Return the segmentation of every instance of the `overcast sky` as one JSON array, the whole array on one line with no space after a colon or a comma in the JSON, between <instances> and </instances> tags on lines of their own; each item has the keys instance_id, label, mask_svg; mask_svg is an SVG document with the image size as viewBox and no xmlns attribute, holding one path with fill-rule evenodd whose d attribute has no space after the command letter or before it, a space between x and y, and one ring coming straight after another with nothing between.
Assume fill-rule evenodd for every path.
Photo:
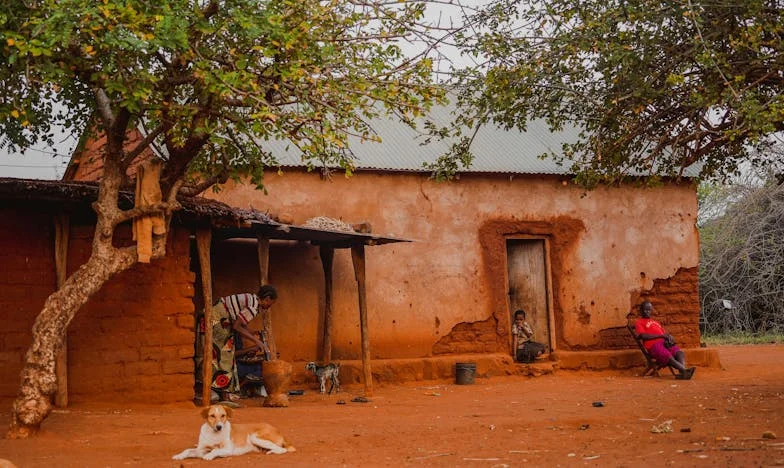
<instances>
[{"instance_id":1,"label":"overcast sky","mask_svg":"<svg viewBox=\"0 0 784 468\"><path fill-rule=\"evenodd\" d=\"M60 131L56 136L56 145L53 149L41 144L26 150L24 154L17 152L9 152L7 148L0 149L0 177L30 178L37 179L61 179L76 144L76 138L64 134Z\"/></svg>"}]
</instances>

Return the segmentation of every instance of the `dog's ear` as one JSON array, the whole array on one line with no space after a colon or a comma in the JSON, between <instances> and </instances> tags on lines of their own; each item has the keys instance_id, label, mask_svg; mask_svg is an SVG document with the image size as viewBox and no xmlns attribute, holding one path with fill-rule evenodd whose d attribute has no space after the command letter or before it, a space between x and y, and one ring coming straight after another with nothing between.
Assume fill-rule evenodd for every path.
<instances>
[{"instance_id":1,"label":"dog's ear","mask_svg":"<svg viewBox=\"0 0 784 468\"><path fill-rule=\"evenodd\" d=\"M200 413L202 418L206 420L208 417L208 416L210 408L209 406L204 408L203 408Z\"/></svg>"},{"instance_id":2,"label":"dog's ear","mask_svg":"<svg viewBox=\"0 0 784 468\"><path fill-rule=\"evenodd\" d=\"M229 406L224 406L224 408L226 412L227 419L230 419L232 416L233 411L232 408L228 407Z\"/></svg>"}]
</instances>

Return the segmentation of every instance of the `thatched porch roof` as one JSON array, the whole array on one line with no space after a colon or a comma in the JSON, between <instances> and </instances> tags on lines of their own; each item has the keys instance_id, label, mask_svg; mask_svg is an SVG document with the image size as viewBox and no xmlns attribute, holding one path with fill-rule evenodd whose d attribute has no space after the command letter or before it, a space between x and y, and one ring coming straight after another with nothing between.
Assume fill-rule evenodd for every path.
<instances>
[{"instance_id":1,"label":"thatched porch roof","mask_svg":"<svg viewBox=\"0 0 784 468\"><path fill-rule=\"evenodd\" d=\"M259 234L268 239L308 241L316 245L329 245L336 248L345 248L354 243L369 245L378 245L397 242L409 242L405 239L382 236L367 233L349 232L285 224L275 221L266 213L258 210L235 208L221 202L201 197L178 197L183 208L174 214L174 223L189 226L211 226L215 231L215 238L257 238ZM25 200L36 204L60 207L65 211L87 214L92 214L91 204L98 198L98 184L93 182L59 181L9 178L0 178L0 203L4 200L14 201ZM134 204L134 193L130 191L120 191L120 209L131 209Z\"/></svg>"}]
</instances>

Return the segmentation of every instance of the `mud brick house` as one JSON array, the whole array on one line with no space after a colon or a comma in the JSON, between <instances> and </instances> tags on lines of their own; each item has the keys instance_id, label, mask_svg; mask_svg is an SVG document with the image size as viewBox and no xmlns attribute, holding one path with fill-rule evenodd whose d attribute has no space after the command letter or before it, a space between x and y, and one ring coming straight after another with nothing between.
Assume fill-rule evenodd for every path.
<instances>
[{"instance_id":1,"label":"mud brick house","mask_svg":"<svg viewBox=\"0 0 784 468\"><path fill-rule=\"evenodd\" d=\"M148 264L138 264L113 278L76 314L67 331L65 359L58 363L58 404L87 399L167 402L192 400L194 396L194 317L207 297L202 279L210 274L210 250L197 241L204 232L218 246L226 239L253 238L256 269L250 292L257 289L268 253L255 246L259 238L303 242L315 242L333 249L349 247L363 268L357 268L356 277L364 283L364 247L398 242L403 240L356 232L332 232L317 228L305 228L278 224L261 212L230 207L217 201L201 198L180 198L183 209L173 215L166 257ZM0 399L13 397L16 393L25 354L32 341L32 326L45 301L65 277L89 258L96 217L90 205L97 198L97 185L89 182L61 182L0 178L0 256L4 264L0 271L0 316L5 324L0 330ZM363 342L361 369L355 371L357 381L362 376L368 390L370 384L369 347ZM132 243L129 225L119 232L115 242L121 245ZM134 202L132 192L121 192L121 208L131 208ZM251 263L249 258L233 259L245 266ZM358 294L365 295L365 288L354 285Z\"/></svg>"},{"instance_id":2,"label":"mud brick house","mask_svg":"<svg viewBox=\"0 0 784 468\"><path fill-rule=\"evenodd\" d=\"M166 258L149 264L139 264L114 278L78 312L67 331L68 395L75 400L100 397L115 398L122 393L124 400L181 401L193 398L193 361L194 285L197 275L193 272L190 235L196 227L206 225L237 225L242 219L237 211L219 203L205 200L183 201L184 209L174 216ZM32 325L45 300L58 286L57 245L64 246L61 261L68 273L79 267L89 257L95 221L90 204L96 198L97 186L86 184L0 178L0 254L3 266L0 270L0 308L4 325L0 331L0 398L15 396L26 350L30 346ZM130 228L120 234L120 242L130 242ZM127 208L134 204L127 194Z\"/></svg>"},{"instance_id":3,"label":"mud brick house","mask_svg":"<svg viewBox=\"0 0 784 468\"><path fill-rule=\"evenodd\" d=\"M669 181L649 188L636 182L586 191L573 183L566 169L538 155L560 147L560 140L570 135L554 135L533 123L525 133L489 129L479 133L473 147L476 158L471 168L450 183L436 182L422 166L423 161L433 161L447 148L436 145L420 145L414 130L383 120L374 125L383 142L355 144L357 170L351 178L308 171L297 154L272 144L283 170L265 176L266 196L248 185L229 183L215 198L230 205L280 213L297 225L320 215L351 222L368 221L373 231L417 240L369 252L368 290L374 359L409 359L411 378L428 374L430 367L417 361L439 362L439 358L470 354L481 361L479 368L488 372L510 372L506 366L495 366L511 354L511 323L514 310L524 308L539 340L547 345L558 367L619 368L641 363L625 325L643 297L654 302L658 317L687 350L687 359L696 365L716 365L716 354L700 347L698 278L699 238L696 226L697 203L694 183ZM321 278L301 273L303 265L318 263L318 250L307 246L290 246L288 268L281 264L273 281L285 293L297 296L297 306L279 312L282 325L280 340L292 359L301 361L315 355L317 322L301 322L302 310L317 310L323 296ZM334 307L340 323L350 323L356 299L351 294L350 258L335 258L336 277ZM356 326L339 330L333 339L334 353L339 359L355 359L351 344L357 340ZM221 282L234 290L244 275L226 266ZM497 356L495 361L478 357Z\"/></svg>"},{"instance_id":4,"label":"mud brick house","mask_svg":"<svg viewBox=\"0 0 784 468\"><path fill-rule=\"evenodd\" d=\"M127 393L134 399L162 397L167 400L188 399L192 390L182 371L189 369L188 356L192 355L193 295L194 274L190 271L188 233L177 224L174 229L166 259L124 272L110 282L76 315L68 331L69 375L70 395L77 400L88 395ZM55 263L55 228L58 218L68 223L67 269L71 272L88 258L94 229L94 217L89 204L95 198L96 188L82 185L0 178L0 254L3 266L0 270L0 297L3 325L0 335L0 397L15 397L25 353L31 342L31 327L46 298L57 288L57 269Z\"/></svg>"},{"instance_id":5,"label":"mud brick house","mask_svg":"<svg viewBox=\"0 0 784 468\"><path fill-rule=\"evenodd\" d=\"M694 183L669 181L649 188L635 182L587 191L573 184L566 168L538 155L558 147L565 135L551 134L534 121L525 133L488 128L475 139L473 166L450 183L435 182L421 164L442 155L445 146L420 144L416 132L391 121L373 123L383 143L358 143L352 147L357 159L353 178L329 171L311 171L283 144L264 142L281 163L280 171L269 171L265 178L266 194L247 184L228 183L219 194L206 194L233 207L258 209L298 227L323 216L349 224L363 222L376 234L415 240L367 251L367 301L374 378L391 382L454 376L454 362L476 360L478 375L521 374L542 371L512 362L510 329L514 310L524 308L539 340L548 346L551 368L626 368L644 364L626 328L629 314L644 297L655 304L658 319L676 336L692 365L719 365L716 353L700 346L699 322L697 201ZM269 282L277 286L281 296L272 313L278 350L282 359L298 363L323 358L324 310L328 303L337 325L331 335L331 359L343 362L351 375L351 362L360 358L361 325L356 313L358 299L351 257L345 250L325 256L317 243L287 240L269 243ZM213 245L213 289L215 296L255 289L260 281L256 256L256 239L227 239ZM100 166L94 159L101 141L89 143L73 160L67 175L74 179L93 179ZM328 261L332 269L332 294L327 294L322 266ZM449 117L445 109L435 109L434 118L445 122Z\"/></svg>"}]
</instances>

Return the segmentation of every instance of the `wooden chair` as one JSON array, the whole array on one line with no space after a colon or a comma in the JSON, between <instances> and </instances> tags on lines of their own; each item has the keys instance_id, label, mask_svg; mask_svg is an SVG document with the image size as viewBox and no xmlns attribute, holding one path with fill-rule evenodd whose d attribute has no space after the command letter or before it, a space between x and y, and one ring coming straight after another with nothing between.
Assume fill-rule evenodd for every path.
<instances>
[{"instance_id":1,"label":"wooden chair","mask_svg":"<svg viewBox=\"0 0 784 468\"><path fill-rule=\"evenodd\" d=\"M677 375L675 369L674 369L666 363L660 363L653 358L644 346L643 341L638 337L632 324L627 323L627 328L632 336L639 349L643 355L646 361L647 367L642 375L643 377L651 375L652 376L660 377L659 370L666 367L674 376Z\"/></svg>"}]
</instances>

